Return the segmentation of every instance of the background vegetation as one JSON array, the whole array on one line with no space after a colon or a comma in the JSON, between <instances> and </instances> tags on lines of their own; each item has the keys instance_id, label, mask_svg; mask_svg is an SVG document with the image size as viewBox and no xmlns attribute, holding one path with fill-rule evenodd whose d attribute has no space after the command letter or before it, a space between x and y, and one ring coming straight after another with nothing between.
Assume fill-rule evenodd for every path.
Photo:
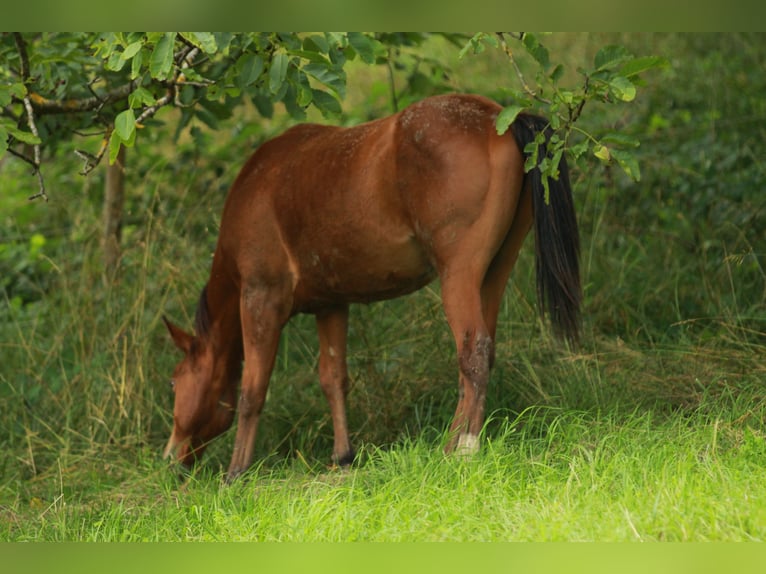
<instances>
[{"instance_id":1,"label":"background vegetation","mask_svg":"<svg viewBox=\"0 0 766 574\"><path fill-rule=\"evenodd\" d=\"M404 299L353 308L350 338L350 426L363 460L350 472L325 471L333 438L328 410L316 380L317 344L311 317L297 317L286 330L257 442L258 465L248 480L224 489L218 479L228 463L233 434L217 439L201 467L181 485L159 454L171 427L172 396L167 381L177 357L159 318L163 312L190 326L195 301L207 275L224 194L251 149L293 121L280 109L267 121L253 108L219 122L214 131L198 117L173 141L173 110L164 111L167 122L131 149L119 276L105 281L100 249L102 169L81 178L69 145L47 163L48 204L25 201L37 184L25 164L4 158L0 177L0 449L0 538L7 540L135 540L216 539L303 540L745 540L766 538L766 394L766 219L765 170L761 150L766 134L766 37L759 35L553 35L546 42L551 52L576 67L607 43L624 44L632 53L665 55L669 66L648 76L635 102L618 108L588 104L580 122L593 133L617 132L637 138L642 181L630 181L619 167L583 157L573 173L583 244L585 338L583 348L570 352L551 341L535 310L531 249L525 249L510 282L501 314L483 452L471 461L445 459L438 449L458 398L454 350L435 286ZM481 93L505 102L516 75L500 51L458 58L456 47L438 37L410 50L394 77L401 104L429 93L451 90ZM340 123L356 123L391 112L391 84L386 68L351 65ZM534 70L534 62L521 60L522 69Z\"/></svg>"}]
</instances>

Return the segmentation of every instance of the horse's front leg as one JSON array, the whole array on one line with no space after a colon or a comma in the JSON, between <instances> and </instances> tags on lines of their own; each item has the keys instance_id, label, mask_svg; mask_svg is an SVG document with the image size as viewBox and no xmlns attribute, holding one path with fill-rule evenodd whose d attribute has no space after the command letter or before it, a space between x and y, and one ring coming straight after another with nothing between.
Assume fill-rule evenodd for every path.
<instances>
[{"instance_id":1,"label":"horse's front leg","mask_svg":"<svg viewBox=\"0 0 766 574\"><path fill-rule=\"evenodd\" d=\"M346 413L346 398L349 388L349 382L346 359L348 314L348 305L320 311L316 315L317 326L320 346L319 371L320 384L329 404L333 423L334 435L333 462L341 466L350 465L356 457L350 443Z\"/></svg>"},{"instance_id":2,"label":"horse's front leg","mask_svg":"<svg viewBox=\"0 0 766 574\"><path fill-rule=\"evenodd\" d=\"M258 423L264 405L270 377L274 366L281 330L289 317L290 310L288 289L278 289L271 285L267 287L243 287L240 304L240 308L243 336L244 365L238 411L238 423L232 457L226 478L230 483L247 469L252 461Z\"/></svg>"}]
</instances>

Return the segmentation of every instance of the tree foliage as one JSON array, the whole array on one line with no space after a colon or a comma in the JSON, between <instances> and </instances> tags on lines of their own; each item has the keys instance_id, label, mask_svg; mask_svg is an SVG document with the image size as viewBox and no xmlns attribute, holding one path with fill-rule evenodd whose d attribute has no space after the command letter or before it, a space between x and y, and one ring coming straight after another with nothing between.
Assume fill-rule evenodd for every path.
<instances>
[{"instance_id":1,"label":"tree foliage","mask_svg":"<svg viewBox=\"0 0 766 574\"><path fill-rule=\"evenodd\" d=\"M551 59L550 53L537 34L478 33L472 37L460 53L481 52L488 46L501 49L505 52L517 75L519 88L511 89L513 103L505 107L497 119L498 134L505 132L520 112L531 107L542 108L554 132L546 158L537 158L537 151L544 138L542 133L538 135L537 141L530 145L532 153L527 160L527 170L539 164L542 171L555 180L558 176L558 165L561 157L568 150L575 160L590 151L605 163L615 161L632 180L640 181L640 170L637 162L630 150L640 145L638 140L619 132L608 132L597 137L575 125L589 101L607 103L632 102L636 97L640 74L665 65L665 59L657 56L636 57L622 45L606 45L598 51L591 66L582 63L576 70L582 82L571 87L560 84L567 71L564 64ZM508 42L508 37L517 39L523 49L538 65L532 86L521 71L514 52ZM571 136L575 133L585 136L575 143Z\"/></svg>"},{"instance_id":2,"label":"tree foliage","mask_svg":"<svg viewBox=\"0 0 766 574\"><path fill-rule=\"evenodd\" d=\"M181 129L193 116L213 127L247 99L253 102L263 116L272 116L275 102L282 102L292 117L301 121L311 105L329 118L339 115L346 84L345 63L357 57L370 64L385 54L385 47L371 35L358 33L338 34L169 32L153 33L3 34L0 40L0 57L6 64L0 71L0 138L11 152L30 162L39 171L39 157L31 158L18 149L24 146L55 146L58 139L89 131L102 135L102 144L96 153L81 149L85 174L98 164L105 153L113 163L120 146L133 147L140 131L148 126L159 109L171 105L182 109Z\"/></svg>"},{"instance_id":3,"label":"tree foliage","mask_svg":"<svg viewBox=\"0 0 766 574\"><path fill-rule=\"evenodd\" d=\"M246 100L252 102L263 117L273 116L275 104L281 102L293 120L305 120L307 110L312 107L331 120L339 117L346 90L346 63L357 58L367 65L394 64L399 47L418 45L428 35L416 33L283 33L137 32L133 33L2 33L0 39L0 132L0 155L8 151L31 164L40 181L40 196L47 197L41 171L41 147L53 150L62 139L69 140L73 133L100 136L100 144L77 152L84 162L82 173L87 174L107 155L113 163L121 146L132 147L142 131L159 121L154 115L164 106L175 106L182 111L177 133L194 118L214 128ZM538 163L547 175L556 178L558 160L567 149L576 158L590 150L603 161L615 160L634 180L640 177L638 166L629 151L638 142L616 133L596 138L575 125L588 100L631 102L635 96L638 75L663 63L656 57L635 58L622 46L608 46L599 51L592 66L577 69L583 81L577 86L561 86L565 66L555 61L536 34L479 33L473 36L443 35L462 49L460 57L483 51L487 46L505 51L521 85L510 89L515 101L504 109L496 121L499 134L505 132L521 109L536 107L550 119L555 135L547 158L532 157L527 169ZM538 65L532 87L521 72L509 41L516 42ZM575 131L586 136L574 145L570 135Z\"/></svg>"}]
</instances>

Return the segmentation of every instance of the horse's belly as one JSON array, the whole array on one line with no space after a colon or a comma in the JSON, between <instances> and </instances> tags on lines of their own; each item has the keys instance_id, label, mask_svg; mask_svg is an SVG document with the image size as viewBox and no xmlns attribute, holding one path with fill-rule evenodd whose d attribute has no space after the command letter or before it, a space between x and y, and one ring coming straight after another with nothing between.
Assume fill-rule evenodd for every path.
<instances>
[{"instance_id":1,"label":"horse's belly","mask_svg":"<svg viewBox=\"0 0 766 574\"><path fill-rule=\"evenodd\" d=\"M434 279L436 274L434 267L427 254L414 236L407 236L398 241L387 240L378 242L352 241L325 249L310 249L301 260L298 282L296 286L296 299L311 306L323 302L368 302L396 297L420 289Z\"/></svg>"}]
</instances>

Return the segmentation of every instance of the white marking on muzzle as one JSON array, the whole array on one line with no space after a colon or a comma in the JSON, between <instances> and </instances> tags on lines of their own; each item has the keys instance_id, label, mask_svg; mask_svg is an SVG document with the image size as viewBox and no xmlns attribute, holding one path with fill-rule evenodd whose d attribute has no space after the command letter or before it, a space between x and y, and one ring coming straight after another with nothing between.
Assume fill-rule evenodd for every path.
<instances>
[{"instance_id":1,"label":"white marking on muzzle","mask_svg":"<svg viewBox=\"0 0 766 574\"><path fill-rule=\"evenodd\" d=\"M163 458L166 459L175 454L180 446L180 442L177 440L176 436L175 429L174 429L168 442L166 446L163 454Z\"/></svg>"}]
</instances>

